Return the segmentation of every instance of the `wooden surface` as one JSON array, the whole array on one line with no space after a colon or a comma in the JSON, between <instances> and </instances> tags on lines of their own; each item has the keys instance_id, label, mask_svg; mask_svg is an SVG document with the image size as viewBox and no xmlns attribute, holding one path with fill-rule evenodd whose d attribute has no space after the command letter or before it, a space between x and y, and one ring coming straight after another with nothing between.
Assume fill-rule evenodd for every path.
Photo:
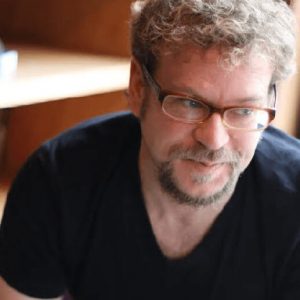
<instances>
[{"instance_id":1,"label":"wooden surface","mask_svg":"<svg viewBox=\"0 0 300 300\"><path fill-rule=\"evenodd\" d=\"M67 49L99 54L109 54L115 56L129 56L128 35L128 22L130 11L130 6L131 0L42 0L0 0L0 37L6 41L13 40L30 42Z\"/></svg>"},{"instance_id":2,"label":"wooden surface","mask_svg":"<svg viewBox=\"0 0 300 300\"><path fill-rule=\"evenodd\" d=\"M17 72L13 78L6 80L0 80L0 108L6 108L68 98L104 93L125 89L128 85L129 69L129 59L106 56L89 55L38 47L19 45L11 45L10 48L18 51L19 55L19 62Z\"/></svg>"},{"instance_id":3,"label":"wooden surface","mask_svg":"<svg viewBox=\"0 0 300 300\"><path fill-rule=\"evenodd\" d=\"M31 105L18 107L14 108L9 111L9 115L7 123L6 145L3 160L3 167L10 176L14 176L26 159L40 144L77 123L95 116L115 111L123 110L127 109L127 101L123 94L124 91L73 99L69 99L61 101L54 101Z\"/></svg>"},{"instance_id":4,"label":"wooden surface","mask_svg":"<svg viewBox=\"0 0 300 300\"><path fill-rule=\"evenodd\" d=\"M99 55L100 54L114 56L129 57L130 53L128 44L128 19L131 0L93 0L89 1L83 0L0 0L0 36L5 42L14 41L43 45L51 47ZM126 108L126 102L123 97L123 91L100 94L78 98L74 98L61 101L54 101L25 106L17 107L10 110L7 127L7 141L4 160L5 165L12 174L12 177L26 158L40 143L56 134L80 121L98 114ZM7 190L0 179L0 201L4 197Z\"/></svg>"}]
</instances>

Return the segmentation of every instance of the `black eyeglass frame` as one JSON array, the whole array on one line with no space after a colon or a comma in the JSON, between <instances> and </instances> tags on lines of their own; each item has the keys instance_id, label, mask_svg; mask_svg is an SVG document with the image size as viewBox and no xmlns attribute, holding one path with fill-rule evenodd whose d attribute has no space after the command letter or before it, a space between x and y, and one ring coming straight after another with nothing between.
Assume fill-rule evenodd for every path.
<instances>
[{"instance_id":1,"label":"black eyeglass frame","mask_svg":"<svg viewBox=\"0 0 300 300\"><path fill-rule=\"evenodd\" d=\"M225 122L223 116L226 110L234 109L245 108L253 109L253 107L241 106L231 106L220 108L215 107L204 102L194 97L190 97L189 95L181 93L176 93L167 90L163 90L160 86L152 76L144 64L141 65L144 76L147 81L155 91L157 98L161 104L163 112L168 116L173 119L181 122L188 123L199 123L199 124L203 123L209 119L213 113L219 113L225 126L231 129L245 131L261 131L268 127L270 123L275 119L276 113L277 91L276 84L273 84L272 86L274 94L274 108L267 107L259 108L254 108L268 112L269 116L269 121L267 125L261 128L256 129L252 129L240 128L232 127ZM173 116L167 113L163 108L163 104L164 100L167 96L175 96L184 97L199 102L208 108L209 113L205 119L200 121L196 120L190 120L180 119Z\"/></svg>"}]
</instances>

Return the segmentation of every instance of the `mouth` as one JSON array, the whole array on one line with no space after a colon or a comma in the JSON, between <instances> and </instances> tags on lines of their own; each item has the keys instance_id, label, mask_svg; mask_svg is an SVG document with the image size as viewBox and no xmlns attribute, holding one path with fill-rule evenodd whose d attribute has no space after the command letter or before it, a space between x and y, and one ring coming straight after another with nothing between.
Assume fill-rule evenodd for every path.
<instances>
[{"instance_id":1,"label":"mouth","mask_svg":"<svg viewBox=\"0 0 300 300\"><path fill-rule=\"evenodd\" d=\"M223 167L223 166L227 164L226 162L219 162L203 161L199 161L191 159L186 159L182 161L185 162L192 168L199 171L203 172L210 172L218 169Z\"/></svg>"},{"instance_id":2,"label":"mouth","mask_svg":"<svg viewBox=\"0 0 300 300\"><path fill-rule=\"evenodd\" d=\"M228 162L218 161L219 162L206 161L202 161L190 159L186 159L186 161L188 161L192 163L203 165L205 167L215 167L220 166L226 164L228 164Z\"/></svg>"}]
</instances>

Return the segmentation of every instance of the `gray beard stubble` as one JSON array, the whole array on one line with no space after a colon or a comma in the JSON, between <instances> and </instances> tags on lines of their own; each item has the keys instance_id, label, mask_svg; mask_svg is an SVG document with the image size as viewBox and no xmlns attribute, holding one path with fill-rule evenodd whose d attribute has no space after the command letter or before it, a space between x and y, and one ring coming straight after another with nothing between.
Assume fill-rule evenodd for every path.
<instances>
[{"instance_id":1,"label":"gray beard stubble","mask_svg":"<svg viewBox=\"0 0 300 300\"><path fill-rule=\"evenodd\" d=\"M188 149L181 149L177 146L173 146L170 150L170 157L169 161L160 163L157 167L158 177L162 190L171 196L176 201L181 204L185 204L197 207L203 206L204 207L216 203L224 198L224 196L232 194L236 185L241 172L238 167L240 160L240 154L235 152L230 152L222 148L216 151L207 150L204 146L199 144L195 147ZM231 171L227 182L220 190L208 196L193 196L182 190L174 177L174 170L171 162L175 159L188 159L201 162L204 161L216 162L221 161L225 163L229 166ZM205 176L198 177L194 180L201 184L205 184L210 178L209 174Z\"/></svg>"}]
</instances>

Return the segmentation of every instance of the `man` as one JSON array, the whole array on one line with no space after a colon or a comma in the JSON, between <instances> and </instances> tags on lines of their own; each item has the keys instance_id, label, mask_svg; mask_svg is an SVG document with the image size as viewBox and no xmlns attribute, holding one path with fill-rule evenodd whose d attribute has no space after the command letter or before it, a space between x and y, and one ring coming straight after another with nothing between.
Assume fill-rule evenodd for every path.
<instances>
[{"instance_id":1,"label":"man","mask_svg":"<svg viewBox=\"0 0 300 300\"><path fill-rule=\"evenodd\" d=\"M276 108L276 84L292 72L295 48L294 19L286 3L280 0L149 0L133 2L132 39L132 59L128 98L131 114L125 112L102 117L89 121L43 145L29 160L19 174L10 192L1 228L1 299L59 299L67 288L74 299L250 299L295 300L300 298L300 142L268 125L274 119Z\"/></svg>"}]
</instances>

